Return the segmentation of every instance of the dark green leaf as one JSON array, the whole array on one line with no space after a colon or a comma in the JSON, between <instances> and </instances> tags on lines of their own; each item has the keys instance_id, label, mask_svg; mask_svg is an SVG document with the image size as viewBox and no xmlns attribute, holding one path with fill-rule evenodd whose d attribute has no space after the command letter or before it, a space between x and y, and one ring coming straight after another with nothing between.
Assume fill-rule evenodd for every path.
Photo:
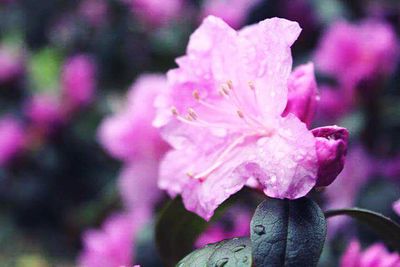
<instances>
[{"instance_id":1,"label":"dark green leaf","mask_svg":"<svg viewBox=\"0 0 400 267\"><path fill-rule=\"evenodd\" d=\"M384 215L367 210L358 208L351 208L349 209L332 210L325 212L326 219L327 218L340 215L346 215L351 217L359 221L368 225L384 240L387 245L400 252L400 225L396 223L389 218L384 216Z\"/></svg>"},{"instance_id":2,"label":"dark green leaf","mask_svg":"<svg viewBox=\"0 0 400 267\"><path fill-rule=\"evenodd\" d=\"M306 266L311 267L317 265L324 243L326 235L326 222L323 213L315 202L306 198L300 198L302 199L292 200L268 199L262 202L257 208L251 222L251 239L253 251L253 259L256 266L275 266L279 267L283 266L287 267Z\"/></svg>"},{"instance_id":3,"label":"dark green leaf","mask_svg":"<svg viewBox=\"0 0 400 267\"><path fill-rule=\"evenodd\" d=\"M197 250L193 252L188 255L178 263L178 267L238 267L250 267L252 263L251 250L251 243L248 237L243 237L241 238L235 238L208 245L201 249Z\"/></svg>"},{"instance_id":4,"label":"dark green leaf","mask_svg":"<svg viewBox=\"0 0 400 267\"><path fill-rule=\"evenodd\" d=\"M156 240L158 249L161 257L166 266L173 266L193 249L193 245L198 236L204 231L207 226L207 222L195 214L186 210L182 203L181 198L174 198L164 209L161 213L156 226Z\"/></svg>"}]
</instances>

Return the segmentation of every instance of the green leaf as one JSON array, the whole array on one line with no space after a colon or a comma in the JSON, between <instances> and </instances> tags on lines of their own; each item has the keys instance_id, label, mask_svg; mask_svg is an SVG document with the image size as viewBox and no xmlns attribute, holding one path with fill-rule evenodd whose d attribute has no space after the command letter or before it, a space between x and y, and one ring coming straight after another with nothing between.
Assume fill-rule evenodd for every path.
<instances>
[{"instance_id":1,"label":"green leaf","mask_svg":"<svg viewBox=\"0 0 400 267\"><path fill-rule=\"evenodd\" d=\"M170 201L161 213L161 214L156 225L156 239L157 245L160 255L166 266L173 266L183 257L192 251L194 243L200 234L204 231L208 224L205 220L193 213L186 210L182 203L181 198L175 198L174 200Z\"/></svg>"},{"instance_id":2,"label":"green leaf","mask_svg":"<svg viewBox=\"0 0 400 267\"><path fill-rule=\"evenodd\" d=\"M235 238L221 241L221 242L210 244L201 249L197 250L193 252L188 255L177 264L177 267L222 267L248 267L252 266L251 247L251 243L248 237L243 237L241 238Z\"/></svg>"},{"instance_id":3,"label":"green leaf","mask_svg":"<svg viewBox=\"0 0 400 267\"><path fill-rule=\"evenodd\" d=\"M256 266L275 266L279 267L283 266L287 267L304 266L312 267L317 265L326 237L326 223L323 212L315 202L307 198L303 198L294 200L267 199L258 206L251 221L251 239L253 251L253 260Z\"/></svg>"},{"instance_id":4,"label":"green leaf","mask_svg":"<svg viewBox=\"0 0 400 267\"><path fill-rule=\"evenodd\" d=\"M389 247L391 247L400 253L400 225L393 221L389 218L383 215L369 210L357 208L351 208L347 209L332 210L325 212L326 219L328 218L340 215L346 215L351 217L367 225L373 229L385 242Z\"/></svg>"}]
</instances>

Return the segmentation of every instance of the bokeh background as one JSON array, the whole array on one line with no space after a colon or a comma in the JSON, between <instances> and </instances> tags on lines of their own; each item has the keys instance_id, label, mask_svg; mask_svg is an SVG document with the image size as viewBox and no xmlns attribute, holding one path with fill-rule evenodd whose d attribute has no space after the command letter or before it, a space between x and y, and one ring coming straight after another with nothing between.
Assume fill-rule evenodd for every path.
<instances>
[{"instance_id":1,"label":"bokeh background","mask_svg":"<svg viewBox=\"0 0 400 267\"><path fill-rule=\"evenodd\" d=\"M331 187L317 197L325 208L338 208L356 205L378 211L398 221L391 204L400 197L400 69L399 65L400 3L395 0L278 0L225 0L215 1L185 0L179 1L95 0L0 0L0 266L76 266L84 245L82 234L89 229L100 229L109 216L125 208L117 186L121 170L126 163L111 155L99 139L99 128L105 118L121 111L129 88L142 73L164 73L175 66L174 59L184 53L189 36L205 16L211 14L220 16L236 29L266 18L278 16L299 22L304 31L293 47L294 66L314 60L320 94L320 104L315 125L337 124L349 128L351 140L345 169ZM320 266L337 266L338 259L350 240L356 235L365 246L378 240L370 231L349 222L337 220L331 224L331 231ZM140 231L141 245L131 246L134 262L149 266L161 266L156 257L145 258L153 253L151 226ZM229 218L222 223L225 232L236 227ZM162 195L153 210L158 211L167 198ZM248 210L230 215L237 219ZM131 140L127 145L136 143Z\"/></svg>"}]
</instances>

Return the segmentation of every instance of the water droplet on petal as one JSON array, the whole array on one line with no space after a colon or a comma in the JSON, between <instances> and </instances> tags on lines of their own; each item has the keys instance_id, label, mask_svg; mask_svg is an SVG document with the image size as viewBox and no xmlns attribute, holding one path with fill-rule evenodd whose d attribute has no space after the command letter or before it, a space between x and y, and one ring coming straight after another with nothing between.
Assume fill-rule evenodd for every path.
<instances>
[{"instance_id":1,"label":"water droplet on petal","mask_svg":"<svg viewBox=\"0 0 400 267\"><path fill-rule=\"evenodd\" d=\"M246 247L245 245L241 245L239 246L238 246L234 248L233 247L233 252L238 252L242 250Z\"/></svg>"},{"instance_id":2,"label":"water droplet on petal","mask_svg":"<svg viewBox=\"0 0 400 267\"><path fill-rule=\"evenodd\" d=\"M222 267L226 265L227 262L228 264L229 259L227 258L223 258L219 260L218 260L215 265L215 267Z\"/></svg>"},{"instance_id":3,"label":"water droplet on petal","mask_svg":"<svg viewBox=\"0 0 400 267\"><path fill-rule=\"evenodd\" d=\"M255 227L254 225L253 231L258 235L262 235L266 233L265 231L265 227L262 225L256 225Z\"/></svg>"},{"instance_id":4,"label":"water droplet on petal","mask_svg":"<svg viewBox=\"0 0 400 267\"><path fill-rule=\"evenodd\" d=\"M248 261L248 257L246 256L244 256L242 262L245 263Z\"/></svg>"}]
</instances>

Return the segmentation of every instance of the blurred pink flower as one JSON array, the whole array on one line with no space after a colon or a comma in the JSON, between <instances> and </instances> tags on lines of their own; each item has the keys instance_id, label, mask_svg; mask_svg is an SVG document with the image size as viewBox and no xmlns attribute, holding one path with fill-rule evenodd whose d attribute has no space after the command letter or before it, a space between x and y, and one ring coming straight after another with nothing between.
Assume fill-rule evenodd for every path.
<instances>
[{"instance_id":1,"label":"blurred pink flower","mask_svg":"<svg viewBox=\"0 0 400 267\"><path fill-rule=\"evenodd\" d=\"M65 97L66 104L73 109L88 105L92 100L94 96L96 84L95 73L95 66L94 62L90 56L82 54L76 55L68 59L63 68L62 73L62 87L63 101Z\"/></svg>"},{"instance_id":2,"label":"blurred pink flower","mask_svg":"<svg viewBox=\"0 0 400 267\"><path fill-rule=\"evenodd\" d=\"M341 127L335 126L329 126L313 129L312 131L317 141L316 145L319 168L318 171L318 176L316 186L320 187L330 185L337 177L343 169L347 152L348 141L349 135L347 129Z\"/></svg>"},{"instance_id":3,"label":"blurred pink flower","mask_svg":"<svg viewBox=\"0 0 400 267\"><path fill-rule=\"evenodd\" d=\"M22 58L21 54L17 54L21 52L19 52L1 45L0 50L0 84L8 82L14 79L20 75L23 72L24 68L23 58Z\"/></svg>"},{"instance_id":4,"label":"blurred pink flower","mask_svg":"<svg viewBox=\"0 0 400 267\"><path fill-rule=\"evenodd\" d=\"M159 162L161 158L168 149L168 145L162 140L158 129L152 126L152 122L155 117L155 108L153 104L157 95L166 88L167 84L165 76L156 74L148 74L140 76L128 92L128 99L125 107L119 112L105 119L99 128L98 135L100 142L103 146L112 156L125 162L125 166L121 172L118 183L121 196L126 207L130 209L145 207L152 207L162 194L162 192L157 185Z\"/></svg>"},{"instance_id":5,"label":"blurred pink flower","mask_svg":"<svg viewBox=\"0 0 400 267\"><path fill-rule=\"evenodd\" d=\"M148 74L138 78L129 91L128 96L128 100L124 109L117 113L105 119L99 128L98 137L100 142L113 157L128 162L136 160L153 158L155 160L159 160L166 150L167 146L160 136L159 129L152 126L152 122L155 116L155 109L153 103L158 93L165 89L167 85L164 75Z\"/></svg>"},{"instance_id":6,"label":"blurred pink flower","mask_svg":"<svg viewBox=\"0 0 400 267\"><path fill-rule=\"evenodd\" d=\"M0 120L0 167L3 167L5 165L15 156L23 149L25 142L25 135L24 130L22 126L19 121L14 118L10 116L3 116Z\"/></svg>"},{"instance_id":7,"label":"blurred pink flower","mask_svg":"<svg viewBox=\"0 0 400 267\"><path fill-rule=\"evenodd\" d=\"M314 71L314 67L312 63L309 63L304 65L298 66L292 73L289 77L288 84L288 100L283 116L286 116L289 112L295 115L309 127L313 120L317 106L318 98L319 100L317 84L315 78Z\"/></svg>"},{"instance_id":8,"label":"blurred pink flower","mask_svg":"<svg viewBox=\"0 0 400 267\"><path fill-rule=\"evenodd\" d=\"M213 15L220 18L226 22L227 24L236 29L244 25L246 19L248 15L252 8L256 6L261 0L204 0L201 15L202 19L210 15Z\"/></svg>"},{"instance_id":9,"label":"blurred pink flower","mask_svg":"<svg viewBox=\"0 0 400 267\"><path fill-rule=\"evenodd\" d=\"M356 146L349 149L343 171L338 176L334 182L328 187L326 187L325 194L327 204L325 208L327 210L353 207L358 193L361 188L369 179L374 170L371 159L361 146ZM333 236L345 226L349 220L345 217L340 216L329 219L328 224L328 232L329 236Z\"/></svg>"},{"instance_id":10,"label":"blurred pink flower","mask_svg":"<svg viewBox=\"0 0 400 267\"><path fill-rule=\"evenodd\" d=\"M30 98L24 107L24 112L34 127L40 128L45 132L51 131L60 124L63 120L63 113L61 104L59 100L55 97L51 95L42 94L38 94Z\"/></svg>"},{"instance_id":11,"label":"blurred pink flower","mask_svg":"<svg viewBox=\"0 0 400 267\"><path fill-rule=\"evenodd\" d=\"M169 1L161 0L123 0L130 5L133 13L136 16L142 21L151 26L156 27L163 26L169 24L174 20L182 16L182 11L184 7L185 1L183 0L167 0Z\"/></svg>"},{"instance_id":12,"label":"blurred pink flower","mask_svg":"<svg viewBox=\"0 0 400 267\"><path fill-rule=\"evenodd\" d=\"M400 267L400 256L397 252L390 253L383 244L378 243L371 246L367 249L365 251L361 251L361 247L358 241L352 241L345 252L340 261L340 267Z\"/></svg>"},{"instance_id":13,"label":"blurred pink flower","mask_svg":"<svg viewBox=\"0 0 400 267\"><path fill-rule=\"evenodd\" d=\"M380 21L374 20L365 20L357 24L353 24L346 22L338 22L331 26L321 39L316 55L316 64L318 69L337 78L342 84L355 85L359 82L365 79L370 79L371 77L390 74L394 69L398 61L399 51L398 53L399 44L395 33L390 25Z\"/></svg>"},{"instance_id":14,"label":"blurred pink flower","mask_svg":"<svg viewBox=\"0 0 400 267\"><path fill-rule=\"evenodd\" d=\"M397 201L393 203L393 208L396 213L400 216L400 199L398 200Z\"/></svg>"},{"instance_id":15,"label":"blurred pink flower","mask_svg":"<svg viewBox=\"0 0 400 267\"><path fill-rule=\"evenodd\" d=\"M107 219L100 230L88 230L83 235L83 249L78 260L78 265L81 267L106 267L127 266L131 266L135 256L133 255L135 244L134 240L136 235L144 225L148 222L149 214L142 210L134 214L126 214L122 213L113 215Z\"/></svg>"},{"instance_id":16,"label":"blurred pink flower","mask_svg":"<svg viewBox=\"0 0 400 267\"><path fill-rule=\"evenodd\" d=\"M318 104L317 113L317 119L324 121L335 121L347 113L351 109L353 99L346 97L346 89L342 88L335 88L328 86L320 86L320 100Z\"/></svg>"},{"instance_id":17,"label":"blurred pink flower","mask_svg":"<svg viewBox=\"0 0 400 267\"><path fill-rule=\"evenodd\" d=\"M155 124L163 127L163 137L174 149L166 155L161 164L159 186L173 196L181 194L186 208L208 220L219 205L231 195L240 190L250 178L257 178L265 194L271 197L292 199L301 197L308 193L315 185L318 170L315 139L304 123L292 114L281 117L287 103L287 86L292 64L290 48L298 36L301 30L297 23L277 18L268 19L237 32L231 28L219 18L209 16L192 35L189 42L186 55L177 59L179 68L169 71L168 76L170 87L169 98L159 105L170 109L161 109ZM173 115L171 120L166 114Z\"/></svg>"},{"instance_id":18,"label":"blurred pink flower","mask_svg":"<svg viewBox=\"0 0 400 267\"><path fill-rule=\"evenodd\" d=\"M213 224L209 226L207 230L200 235L196 242L196 247L203 247L208 244L218 242L222 240L237 237L242 237L250 235L250 227L251 215L249 211L241 208L234 207L225 214L222 219Z\"/></svg>"}]
</instances>

